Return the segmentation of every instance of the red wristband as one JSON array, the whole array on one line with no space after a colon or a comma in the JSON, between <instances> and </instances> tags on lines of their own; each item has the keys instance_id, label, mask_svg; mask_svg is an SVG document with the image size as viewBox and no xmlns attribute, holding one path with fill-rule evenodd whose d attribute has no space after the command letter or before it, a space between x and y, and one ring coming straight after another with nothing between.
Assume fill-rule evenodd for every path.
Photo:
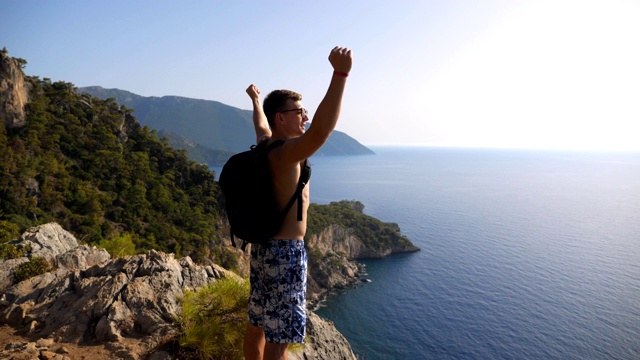
<instances>
[{"instance_id":1,"label":"red wristband","mask_svg":"<svg viewBox=\"0 0 640 360\"><path fill-rule=\"evenodd\" d=\"M349 73L345 72L335 71L334 72L333 74L338 76L347 77L349 76Z\"/></svg>"}]
</instances>

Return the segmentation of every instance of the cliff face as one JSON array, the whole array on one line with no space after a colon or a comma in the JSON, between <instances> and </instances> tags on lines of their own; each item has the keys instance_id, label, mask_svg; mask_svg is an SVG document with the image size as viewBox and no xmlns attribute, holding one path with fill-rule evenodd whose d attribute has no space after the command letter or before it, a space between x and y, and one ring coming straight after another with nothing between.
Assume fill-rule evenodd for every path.
<instances>
[{"instance_id":1,"label":"cliff face","mask_svg":"<svg viewBox=\"0 0 640 360\"><path fill-rule=\"evenodd\" d=\"M393 244L379 252L366 246L364 242L343 226L333 224L320 232L309 237L307 245L310 253L309 260L308 287L307 297L312 307L329 292L335 289L342 289L356 285L361 282L360 276L363 266L355 261L356 259L377 258L382 258L394 253L414 252L421 250L412 244Z\"/></svg>"},{"instance_id":2,"label":"cliff face","mask_svg":"<svg viewBox=\"0 0 640 360\"><path fill-rule=\"evenodd\" d=\"M337 225L332 225L311 238L311 243L324 254L331 253L342 253L349 259L380 258L387 256L394 252L401 252L405 249L397 249L402 251L396 251L392 248L386 249L382 252L373 250L369 248L357 237L351 234L349 230Z\"/></svg>"},{"instance_id":3,"label":"cliff face","mask_svg":"<svg viewBox=\"0 0 640 360\"><path fill-rule=\"evenodd\" d=\"M18 60L11 58L5 49L0 52L0 100L0 117L8 127L13 128L25 126L26 118L25 106L29 98L28 94L29 90L24 81L24 74Z\"/></svg>"},{"instance_id":4,"label":"cliff face","mask_svg":"<svg viewBox=\"0 0 640 360\"><path fill-rule=\"evenodd\" d=\"M36 256L43 258L57 269L16 283L14 276L17 265L30 261L26 258L0 263L3 272L0 276L7 279L0 288L0 324L7 324L32 338L50 339L57 343L80 344L87 341L102 342L115 358L142 359L152 355L156 358L173 359L161 347L169 339L176 338L180 332L175 320L180 311L179 300L185 289L194 290L223 278L238 278L234 274L216 265L208 266L197 265L189 257L175 259L173 254L151 251L146 254L112 260L106 250L78 244L76 238L56 224L52 223L32 228L10 244L26 250L29 258ZM312 314L309 318L309 338L303 349L292 355L292 359L355 359L348 342L330 323ZM0 350L0 359L15 348Z\"/></svg>"}]
</instances>

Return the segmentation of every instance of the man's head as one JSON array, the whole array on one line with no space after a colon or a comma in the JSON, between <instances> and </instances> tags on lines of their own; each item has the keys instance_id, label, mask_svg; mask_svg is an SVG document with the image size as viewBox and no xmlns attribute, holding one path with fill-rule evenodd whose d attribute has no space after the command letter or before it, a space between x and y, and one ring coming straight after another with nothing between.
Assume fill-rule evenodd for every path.
<instances>
[{"instance_id":1,"label":"man's head","mask_svg":"<svg viewBox=\"0 0 640 360\"><path fill-rule=\"evenodd\" d=\"M289 110L295 107L293 103L298 102L302 100L302 95L296 92L289 90L275 90L267 95L263 102L263 109L268 122L272 130L274 129L276 117L283 111Z\"/></svg>"}]
</instances>

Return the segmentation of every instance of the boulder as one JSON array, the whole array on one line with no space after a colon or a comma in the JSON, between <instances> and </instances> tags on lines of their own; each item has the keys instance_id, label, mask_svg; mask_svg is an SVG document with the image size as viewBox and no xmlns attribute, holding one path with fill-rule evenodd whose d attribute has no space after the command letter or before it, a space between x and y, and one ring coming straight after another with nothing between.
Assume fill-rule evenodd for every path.
<instances>
[{"instance_id":1,"label":"boulder","mask_svg":"<svg viewBox=\"0 0 640 360\"><path fill-rule=\"evenodd\" d=\"M29 261L29 258L38 257L44 258L49 264L58 269L71 271L84 270L92 266L106 263L111 257L106 250L86 245L79 246L75 237L56 223L49 223L28 229L16 240L8 243L18 248L29 249L23 258L5 260L0 263L0 291L3 291L13 285L16 280L14 274L16 268L21 264Z\"/></svg>"},{"instance_id":2,"label":"boulder","mask_svg":"<svg viewBox=\"0 0 640 360\"><path fill-rule=\"evenodd\" d=\"M28 257L42 257L54 265L56 256L63 254L79 246L78 242L72 234L65 230L58 223L49 223L28 229L18 240L16 245L20 247L30 246L31 250Z\"/></svg>"}]
</instances>

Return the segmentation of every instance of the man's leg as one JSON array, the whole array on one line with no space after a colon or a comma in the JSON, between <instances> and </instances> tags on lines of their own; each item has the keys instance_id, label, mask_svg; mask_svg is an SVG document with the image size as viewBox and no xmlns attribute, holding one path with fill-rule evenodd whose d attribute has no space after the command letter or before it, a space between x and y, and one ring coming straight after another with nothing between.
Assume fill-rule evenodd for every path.
<instances>
[{"instance_id":1,"label":"man's leg","mask_svg":"<svg viewBox=\"0 0 640 360\"><path fill-rule=\"evenodd\" d=\"M249 323L247 323L245 334L244 343L244 354L245 360L263 360L263 355L265 347L265 337L263 328L255 326Z\"/></svg>"},{"instance_id":2,"label":"man's leg","mask_svg":"<svg viewBox=\"0 0 640 360\"><path fill-rule=\"evenodd\" d=\"M285 343L271 343L267 342L265 346L264 360L287 360L287 356L288 352L287 351L289 344Z\"/></svg>"}]
</instances>

